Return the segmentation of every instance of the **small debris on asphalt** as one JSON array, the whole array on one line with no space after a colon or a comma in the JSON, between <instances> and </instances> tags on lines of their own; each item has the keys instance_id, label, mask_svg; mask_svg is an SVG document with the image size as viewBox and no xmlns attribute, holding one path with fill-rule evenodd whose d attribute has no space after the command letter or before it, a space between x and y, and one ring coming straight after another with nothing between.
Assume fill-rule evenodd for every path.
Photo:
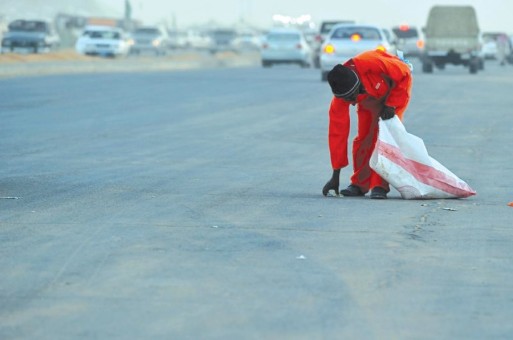
<instances>
[{"instance_id":1,"label":"small debris on asphalt","mask_svg":"<svg viewBox=\"0 0 513 340\"><path fill-rule=\"evenodd\" d=\"M5 197L0 197L0 199L11 199L16 200L22 198L20 197L12 197L9 196Z\"/></svg>"},{"instance_id":2,"label":"small debris on asphalt","mask_svg":"<svg viewBox=\"0 0 513 340\"><path fill-rule=\"evenodd\" d=\"M442 208L443 210L452 211L458 211L456 209L452 208Z\"/></svg>"},{"instance_id":3,"label":"small debris on asphalt","mask_svg":"<svg viewBox=\"0 0 513 340\"><path fill-rule=\"evenodd\" d=\"M303 255L300 255L295 258L298 259L303 260L307 258Z\"/></svg>"}]
</instances>

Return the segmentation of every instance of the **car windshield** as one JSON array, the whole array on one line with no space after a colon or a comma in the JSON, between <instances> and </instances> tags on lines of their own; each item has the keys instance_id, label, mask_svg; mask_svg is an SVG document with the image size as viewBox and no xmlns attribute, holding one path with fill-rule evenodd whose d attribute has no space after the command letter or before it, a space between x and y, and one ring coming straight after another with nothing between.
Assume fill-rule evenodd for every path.
<instances>
[{"instance_id":1,"label":"car windshield","mask_svg":"<svg viewBox=\"0 0 513 340\"><path fill-rule=\"evenodd\" d=\"M326 22L321 25L320 31L322 34L326 34L329 33L334 26L341 23L353 23L349 21L336 21L334 22Z\"/></svg>"},{"instance_id":2,"label":"car windshield","mask_svg":"<svg viewBox=\"0 0 513 340\"><path fill-rule=\"evenodd\" d=\"M395 35L399 38L416 38L418 37L418 33L416 29L408 29L394 28L393 31Z\"/></svg>"},{"instance_id":3,"label":"car windshield","mask_svg":"<svg viewBox=\"0 0 513 340\"><path fill-rule=\"evenodd\" d=\"M296 33L272 33L274 34L269 34L267 39L271 42L290 41L296 41L300 40L300 35Z\"/></svg>"},{"instance_id":4,"label":"car windshield","mask_svg":"<svg viewBox=\"0 0 513 340\"><path fill-rule=\"evenodd\" d=\"M111 39L118 40L122 37L121 36L119 32L111 31L87 31L83 34L88 36L92 39Z\"/></svg>"},{"instance_id":5,"label":"car windshield","mask_svg":"<svg viewBox=\"0 0 513 340\"><path fill-rule=\"evenodd\" d=\"M136 35L159 35L160 33L159 29L155 28L140 28L134 31L135 36Z\"/></svg>"},{"instance_id":6,"label":"car windshield","mask_svg":"<svg viewBox=\"0 0 513 340\"><path fill-rule=\"evenodd\" d=\"M47 27L46 23L39 21L33 21L19 20L11 23L8 27L10 31L34 32L45 32L47 31Z\"/></svg>"},{"instance_id":7,"label":"car windshield","mask_svg":"<svg viewBox=\"0 0 513 340\"><path fill-rule=\"evenodd\" d=\"M236 33L235 31L227 30L218 30L216 31L212 31L211 34L214 39L232 39L236 37Z\"/></svg>"},{"instance_id":8,"label":"car windshield","mask_svg":"<svg viewBox=\"0 0 513 340\"><path fill-rule=\"evenodd\" d=\"M336 28L332 34L331 39L353 39L356 35L362 40L380 40L381 36L379 30L371 27L364 27L352 26L350 27L344 27Z\"/></svg>"}]
</instances>

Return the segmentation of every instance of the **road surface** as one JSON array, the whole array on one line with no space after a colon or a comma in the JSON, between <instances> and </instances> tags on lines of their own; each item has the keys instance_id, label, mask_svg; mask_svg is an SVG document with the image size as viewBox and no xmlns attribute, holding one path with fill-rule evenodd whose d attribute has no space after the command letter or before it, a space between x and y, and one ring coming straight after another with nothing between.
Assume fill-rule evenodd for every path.
<instances>
[{"instance_id":1,"label":"road surface","mask_svg":"<svg viewBox=\"0 0 513 340\"><path fill-rule=\"evenodd\" d=\"M484 72L472 76L461 66L427 75L415 70L413 97L404 121L408 131L424 139L430 154L474 188L478 195L467 199L406 201L394 189L387 200L323 197L320 191L331 174L327 144L329 89L317 70L286 66L264 69L256 66L128 73L123 72L10 78L0 79L0 339L481 339L511 339L513 335L513 208L506 205L513 200L512 103L513 69L488 62ZM349 184L350 168L342 170L341 186Z\"/></svg>"}]
</instances>

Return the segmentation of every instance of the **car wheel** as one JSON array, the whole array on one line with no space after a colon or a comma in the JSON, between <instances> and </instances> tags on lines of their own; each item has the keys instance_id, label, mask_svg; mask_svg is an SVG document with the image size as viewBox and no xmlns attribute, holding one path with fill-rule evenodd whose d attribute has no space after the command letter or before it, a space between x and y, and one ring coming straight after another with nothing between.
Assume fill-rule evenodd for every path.
<instances>
[{"instance_id":1,"label":"car wheel","mask_svg":"<svg viewBox=\"0 0 513 340\"><path fill-rule=\"evenodd\" d=\"M484 68L484 61L483 59L479 59L479 70L484 70L485 66Z\"/></svg>"},{"instance_id":2,"label":"car wheel","mask_svg":"<svg viewBox=\"0 0 513 340\"><path fill-rule=\"evenodd\" d=\"M328 72L326 71L322 71L321 74L321 81L327 81L328 79Z\"/></svg>"},{"instance_id":3,"label":"car wheel","mask_svg":"<svg viewBox=\"0 0 513 340\"><path fill-rule=\"evenodd\" d=\"M268 68L272 66L272 63L268 61L262 61L262 65L264 68Z\"/></svg>"},{"instance_id":4,"label":"car wheel","mask_svg":"<svg viewBox=\"0 0 513 340\"><path fill-rule=\"evenodd\" d=\"M433 71L433 64L430 62L423 62L422 65L422 69L423 73L432 73Z\"/></svg>"},{"instance_id":5,"label":"car wheel","mask_svg":"<svg viewBox=\"0 0 513 340\"><path fill-rule=\"evenodd\" d=\"M479 68L479 66L478 61L474 60L472 60L469 64L469 70L470 74L476 74Z\"/></svg>"}]
</instances>

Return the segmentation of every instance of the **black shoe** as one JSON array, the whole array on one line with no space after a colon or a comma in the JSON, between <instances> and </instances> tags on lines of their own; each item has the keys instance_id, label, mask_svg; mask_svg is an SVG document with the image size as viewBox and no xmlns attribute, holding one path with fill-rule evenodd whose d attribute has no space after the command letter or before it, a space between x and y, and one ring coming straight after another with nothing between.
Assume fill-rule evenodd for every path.
<instances>
[{"instance_id":1,"label":"black shoe","mask_svg":"<svg viewBox=\"0 0 513 340\"><path fill-rule=\"evenodd\" d=\"M387 199L387 193L385 189L381 187L375 187L371 190L370 197L372 199Z\"/></svg>"},{"instance_id":2,"label":"black shoe","mask_svg":"<svg viewBox=\"0 0 513 340\"><path fill-rule=\"evenodd\" d=\"M363 196L365 195L359 187L355 185L352 184L347 187L347 188L340 191L340 195L341 194L344 196L354 197L359 196Z\"/></svg>"}]
</instances>

